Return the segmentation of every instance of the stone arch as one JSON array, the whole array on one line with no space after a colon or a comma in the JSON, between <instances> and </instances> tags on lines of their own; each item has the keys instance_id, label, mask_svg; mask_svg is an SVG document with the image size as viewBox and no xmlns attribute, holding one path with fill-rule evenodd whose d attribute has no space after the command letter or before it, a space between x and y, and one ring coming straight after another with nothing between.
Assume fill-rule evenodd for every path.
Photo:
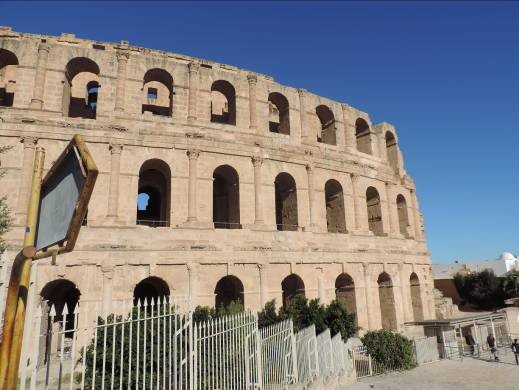
<instances>
[{"instance_id":1,"label":"stone arch","mask_svg":"<svg viewBox=\"0 0 519 390\"><path fill-rule=\"evenodd\" d=\"M369 230L373 232L377 236L381 236L384 234L383 229L382 213L380 195L375 187L369 186L366 191L366 196L367 210Z\"/></svg>"},{"instance_id":2,"label":"stone arch","mask_svg":"<svg viewBox=\"0 0 519 390\"><path fill-rule=\"evenodd\" d=\"M293 298L298 295L305 297L305 287L304 283L302 279L299 275L292 273L283 279L281 284L282 288L282 295L283 303L284 307L287 307Z\"/></svg>"},{"instance_id":3,"label":"stone arch","mask_svg":"<svg viewBox=\"0 0 519 390\"><path fill-rule=\"evenodd\" d=\"M327 230L331 233L347 233L346 227L343 190L341 184L332 178L325 183L325 200L326 210Z\"/></svg>"},{"instance_id":4,"label":"stone arch","mask_svg":"<svg viewBox=\"0 0 519 390\"><path fill-rule=\"evenodd\" d=\"M65 69L65 74L63 100L63 114L72 117L77 117L87 119L96 119L98 104L98 94L100 86L99 81L100 70L98 64L91 59L84 57L75 57L68 62Z\"/></svg>"},{"instance_id":5,"label":"stone arch","mask_svg":"<svg viewBox=\"0 0 519 390\"><path fill-rule=\"evenodd\" d=\"M414 271L410 276L410 290L412 307L413 313L413 317L415 321L421 321L424 319L423 312L423 307L422 303L420 282L417 275Z\"/></svg>"},{"instance_id":6,"label":"stone arch","mask_svg":"<svg viewBox=\"0 0 519 390\"><path fill-rule=\"evenodd\" d=\"M273 92L268 95L269 107L269 131L271 132L283 134L290 135L289 103L285 96L278 92Z\"/></svg>"},{"instance_id":7,"label":"stone arch","mask_svg":"<svg viewBox=\"0 0 519 390\"><path fill-rule=\"evenodd\" d=\"M407 205L405 197L401 194L399 194L396 199L397 210L399 223L399 228L400 232L404 237L409 238L409 227L410 227L408 215Z\"/></svg>"},{"instance_id":8,"label":"stone arch","mask_svg":"<svg viewBox=\"0 0 519 390\"><path fill-rule=\"evenodd\" d=\"M232 167L228 165L221 165L214 170L213 175L213 222L215 228L219 228L234 229L241 228L240 221L240 204L239 181L239 176L236 170Z\"/></svg>"},{"instance_id":9,"label":"stone arch","mask_svg":"<svg viewBox=\"0 0 519 390\"><path fill-rule=\"evenodd\" d=\"M48 310L53 306L55 307L56 315L53 322L62 325L63 317L63 311L66 304L66 306L69 314L73 313L80 299L81 292L73 282L67 279L57 279L46 284L42 289L40 293L42 300L47 301ZM71 338L73 334L73 330L75 326L74 321L74 316L70 315L67 315L65 326L66 333L64 337ZM49 322L48 326L53 326Z\"/></svg>"},{"instance_id":10,"label":"stone arch","mask_svg":"<svg viewBox=\"0 0 519 390\"><path fill-rule=\"evenodd\" d=\"M276 220L277 230L284 231L296 231L298 228L297 194L296 183L293 177L289 173L282 172L276 176L274 184L275 184L275 200Z\"/></svg>"},{"instance_id":11,"label":"stone arch","mask_svg":"<svg viewBox=\"0 0 519 390\"><path fill-rule=\"evenodd\" d=\"M211 122L228 124L232 125L236 125L236 94L235 89L230 82L223 80L216 80L211 87Z\"/></svg>"},{"instance_id":12,"label":"stone arch","mask_svg":"<svg viewBox=\"0 0 519 390\"><path fill-rule=\"evenodd\" d=\"M170 222L171 175L170 169L167 163L159 159L151 159L144 162L140 169L139 176L137 204L137 224L153 227L169 226Z\"/></svg>"},{"instance_id":13,"label":"stone arch","mask_svg":"<svg viewBox=\"0 0 519 390\"><path fill-rule=\"evenodd\" d=\"M169 297L170 293L170 289L166 281L158 277L152 276L142 280L138 283L136 285L133 292L134 305L143 304L145 299L149 305L152 298L156 302L158 298Z\"/></svg>"},{"instance_id":14,"label":"stone arch","mask_svg":"<svg viewBox=\"0 0 519 390\"><path fill-rule=\"evenodd\" d=\"M355 286L353 278L349 274L345 273L341 273L336 279L335 284L335 289L336 297L337 301L343 305L346 309L348 313L357 313L356 302Z\"/></svg>"},{"instance_id":15,"label":"stone arch","mask_svg":"<svg viewBox=\"0 0 519 390\"><path fill-rule=\"evenodd\" d=\"M387 160L392 169L396 172L398 169L398 146L396 138L392 132L388 131L385 134Z\"/></svg>"},{"instance_id":16,"label":"stone arch","mask_svg":"<svg viewBox=\"0 0 519 390\"><path fill-rule=\"evenodd\" d=\"M4 49L0 49L0 106L6 106L8 107L13 105L15 92L16 80L16 71L19 64L17 56L12 52L8 50Z\"/></svg>"},{"instance_id":17,"label":"stone arch","mask_svg":"<svg viewBox=\"0 0 519 390\"><path fill-rule=\"evenodd\" d=\"M356 138L357 150L362 153L371 154L373 153L371 143L371 131L367 121L361 118L358 118L355 123L356 134Z\"/></svg>"},{"instance_id":18,"label":"stone arch","mask_svg":"<svg viewBox=\"0 0 519 390\"><path fill-rule=\"evenodd\" d=\"M323 105L319 105L316 109L316 114L319 119L321 127L320 131L317 137L317 141L323 143L331 145L336 145L336 131L335 118L333 113L331 109L327 106Z\"/></svg>"},{"instance_id":19,"label":"stone arch","mask_svg":"<svg viewBox=\"0 0 519 390\"><path fill-rule=\"evenodd\" d=\"M149 112L156 115L171 117L172 115L173 99L173 86L174 88L173 78L170 73L163 69L157 68L153 68L146 72L143 78L143 94L142 113Z\"/></svg>"},{"instance_id":20,"label":"stone arch","mask_svg":"<svg viewBox=\"0 0 519 390\"><path fill-rule=\"evenodd\" d=\"M380 307L381 312L382 328L392 330L397 330L396 312L394 296L393 286L391 278L386 272L382 272L379 276L377 281L378 287Z\"/></svg>"},{"instance_id":21,"label":"stone arch","mask_svg":"<svg viewBox=\"0 0 519 390\"><path fill-rule=\"evenodd\" d=\"M215 308L218 309L223 306L223 307L227 307L231 302L238 302L244 306L244 288L243 284L240 279L233 275L229 275L220 279L217 284L214 291L215 295Z\"/></svg>"}]
</instances>

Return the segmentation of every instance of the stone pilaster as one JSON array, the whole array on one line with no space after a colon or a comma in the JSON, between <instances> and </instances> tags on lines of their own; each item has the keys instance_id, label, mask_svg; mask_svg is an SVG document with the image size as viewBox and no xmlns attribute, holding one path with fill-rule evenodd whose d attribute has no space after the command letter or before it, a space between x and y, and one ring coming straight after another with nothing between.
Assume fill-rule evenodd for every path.
<instances>
[{"instance_id":1,"label":"stone pilaster","mask_svg":"<svg viewBox=\"0 0 519 390\"><path fill-rule=\"evenodd\" d=\"M23 156L18 197L17 202L16 215L17 223L21 224L25 224L25 219L27 214L28 202L30 193L32 178L35 153L35 149L38 142L38 138L28 136L20 137L20 140L23 144Z\"/></svg>"},{"instance_id":2,"label":"stone pilaster","mask_svg":"<svg viewBox=\"0 0 519 390\"><path fill-rule=\"evenodd\" d=\"M44 101L43 102L45 84L46 76L46 70L50 48L50 44L41 42L38 48L38 55L35 78L33 89L33 96L30 103L30 107L34 109L42 109Z\"/></svg>"},{"instance_id":3,"label":"stone pilaster","mask_svg":"<svg viewBox=\"0 0 519 390\"><path fill-rule=\"evenodd\" d=\"M189 74L189 87L188 110L188 122L192 122L196 121L197 117L197 105L199 82L199 75L200 63L197 61L193 61L188 64Z\"/></svg>"},{"instance_id":4,"label":"stone pilaster","mask_svg":"<svg viewBox=\"0 0 519 390\"><path fill-rule=\"evenodd\" d=\"M117 50L116 56L118 65L117 70L117 79L115 99L115 111L120 112L124 111L125 101L126 82L127 74L127 65L129 58L130 54L128 50Z\"/></svg>"},{"instance_id":5,"label":"stone pilaster","mask_svg":"<svg viewBox=\"0 0 519 390\"><path fill-rule=\"evenodd\" d=\"M309 215L310 223L309 225L310 231L315 231L317 226L315 222L315 214L313 209L314 203L314 173L315 167L311 164L306 164L306 168L308 180L308 193Z\"/></svg>"},{"instance_id":6,"label":"stone pilaster","mask_svg":"<svg viewBox=\"0 0 519 390\"><path fill-rule=\"evenodd\" d=\"M412 209L414 222L415 238L417 240L423 240L421 215L420 215L417 197L416 195L416 191L413 189L410 190Z\"/></svg>"},{"instance_id":7,"label":"stone pilaster","mask_svg":"<svg viewBox=\"0 0 519 390\"><path fill-rule=\"evenodd\" d=\"M200 152L201 151L193 149L187 151L187 155L189 160L189 178L188 201L188 214L187 223L193 223L198 221L197 216L197 163Z\"/></svg>"},{"instance_id":8,"label":"stone pilaster","mask_svg":"<svg viewBox=\"0 0 519 390\"><path fill-rule=\"evenodd\" d=\"M412 316L410 317L409 315L412 310L410 306L410 302L409 297L410 290L407 285L409 281L409 279L405 277L404 272L404 263L398 264L398 268L400 283L400 287L402 306L402 313L404 322L412 321Z\"/></svg>"},{"instance_id":9,"label":"stone pilaster","mask_svg":"<svg viewBox=\"0 0 519 390\"><path fill-rule=\"evenodd\" d=\"M369 270L369 264L367 263L362 263L363 272L364 280L366 311L367 326L367 330L371 330L372 328L371 312L369 299L370 291Z\"/></svg>"},{"instance_id":10,"label":"stone pilaster","mask_svg":"<svg viewBox=\"0 0 519 390\"><path fill-rule=\"evenodd\" d=\"M262 309L268 301L267 284L267 273L266 264L263 264L259 263L258 265L257 263L259 273L260 291L260 303Z\"/></svg>"},{"instance_id":11,"label":"stone pilaster","mask_svg":"<svg viewBox=\"0 0 519 390\"><path fill-rule=\"evenodd\" d=\"M188 273L188 305L190 309L194 309L198 304L197 300L198 292L198 281L199 263L188 263L186 265Z\"/></svg>"},{"instance_id":12,"label":"stone pilaster","mask_svg":"<svg viewBox=\"0 0 519 390\"><path fill-rule=\"evenodd\" d=\"M117 219L118 215L119 192L120 170L121 152L122 154L123 144L112 143L109 147L111 155L110 170L109 194L108 201L108 206L107 217Z\"/></svg>"},{"instance_id":13,"label":"stone pilaster","mask_svg":"<svg viewBox=\"0 0 519 390\"><path fill-rule=\"evenodd\" d=\"M369 231L366 200L365 196L362 190L361 185L360 176L352 174L351 173L351 177L353 194L355 213L355 223L357 231L362 233L366 233Z\"/></svg>"},{"instance_id":14,"label":"stone pilaster","mask_svg":"<svg viewBox=\"0 0 519 390\"><path fill-rule=\"evenodd\" d=\"M254 169L254 189L255 211L255 219L254 223L255 227L264 227L263 211L262 180L262 166L264 159L260 156L252 156L252 162Z\"/></svg>"},{"instance_id":15,"label":"stone pilaster","mask_svg":"<svg viewBox=\"0 0 519 390\"><path fill-rule=\"evenodd\" d=\"M102 287L102 300L103 314L108 314L113 312L117 308L112 307L113 284L114 270L114 266L102 266L101 268L103 284Z\"/></svg>"},{"instance_id":16,"label":"stone pilaster","mask_svg":"<svg viewBox=\"0 0 519 390\"><path fill-rule=\"evenodd\" d=\"M250 123L249 127L254 130L257 129L257 93L256 95L257 76L253 74L249 74L247 77L249 88L249 105Z\"/></svg>"},{"instance_id":17,"label":"stone pilaster","mask_svg":"<svg viewBox=\"0 0 519 390\"><path fill-rule=\"evenodd\" d=\"M306 112L306 90L304 89L298 89L300 112L301 135L301 142L309 143L310 141L310 136L308 127L307 123Z\"/></svg>"},{"instance_id":18,"label":"stone pilaster","mask_svg":"<svg viewBox=\"0 0 519 390\"><path fill-rule=\"evenodd\" d=\"M387 182L385 183L386 201L386 206L388 218L389 226L389 235L395 237L401 237L399 226L399 221L397 207L396 203L396 199L393 193L393 187L394 187L391 183Z\"/></svg>"},{"instance_id":19,"label":"stone pilaster","mask_svg":"<svg viewBox=\"0 0 519 390\"><path fill-rule=\"evenodd\" d=\"M356 142L355 127L353 123L351 123L351 118L350 118L348 106L344 104L341 104L343 114L343 118L345 137L345 143L346 149L352 150L356 150Z\"/></svg>"}]
</instances>

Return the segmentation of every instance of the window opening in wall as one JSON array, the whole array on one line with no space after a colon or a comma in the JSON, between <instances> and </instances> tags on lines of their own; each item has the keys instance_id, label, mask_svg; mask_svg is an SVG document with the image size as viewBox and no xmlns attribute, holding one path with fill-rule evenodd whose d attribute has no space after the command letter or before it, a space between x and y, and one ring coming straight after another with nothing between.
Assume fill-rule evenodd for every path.
<instances>
[{"instance_id":1,"label":"window opening in wall","mask_svg":"<svg viewBox=\"0 0 519 390\"><path fill-rule=\"evenodd\" d=\"M215 295L215 308L219 309L223 307L227 307L231 302L239 303L244 306L244 289L243 284L240 279L232 275L228 275L219 280L214 291Z\"/></svg>"},{"instance_id":2,"label":"window opening in wall","mask_svg":"<svg viewBox=\"0 0 519 390\"><path fill-rule=\"evenodd\" d=\"M399 222L399 228L400 232L404 237L409 238L410 234L410 228L408 216L407 206L405 197L403 195L399 194L396 201L397 205L397 209Z\"/></svg>"},{"instance_id":3,"label":"window opening in wall","mask_svg":"<svg viewBox=\"0 0 519 390\"><path fill-rule=\"evenodd\" d=\"M356 136L357 150L360 152L368 154L372 154L371 141L371 133L370 128L367 122L363 118L358 118L355 123L356 132Z\"/></svg>"},{"instance_id":4,"label":"window opening in wall","mask_svg":"<svg viewBox=\"0 0 519 390\"><path fill-rule=\"evenodd\" d=\"M71 117L75 117L87 119L96 119L98 104L98 94L100 86L99 81L99 77L100 71L98 65L90 59L85 57L77 57L68 62L65 71L63 102L63 113Z\"/></svg>"},{"instance_id":5,"label":"window opening in wall","mask_svg":"<svg viewBox=\"0 0 519 390\"><path fill-rule=\"evenodd\" d=\"M287 307L295 296L300 296L305 297L305 286L303 280L296 274L292 274L285 278L282 282L282 292L283 306Z\"/></svg>"},{"instance_id":6,"label":"window opening in wall","mask_svg":"<svg viewBox=\"0 0 519 390\"><path fill-rule=\"evenodd\" d=\"M277 230L284 231L298 231L297 193L295 181L291 175L283 172L278 175L275 180L275 197L276 219Z\"/></svg>"},{"instance_id":7,"label":"window opening in wall","mask_svg":"<svg viewBox=\"0 0 519 390\"><path fill-rule=\"evenodd\" d=\"M171 173L169 167L164 161L157 159L153 159L145 162L140 170L137 200L137 224L153 227L162 227L169 226L170 206L170 191Z\"/></svg>"},{"instance_id":8,"label":"window opening in wall","mask_svg":"<svg viewBox=\"0 0 519 390\"><path fill-rule=\"evenodd\" d=\"M93 112L94 116L96 115L97 104L98 96L98 92L99 86L97 82L90 82L87 86L87 104Z\"/></svg>"},{"instance_id":9,"label":"window opening in wall","mask_svg":"<svg viewBox=\"0 0 519 390\"><path fill-rule=\"evenodd\" d=\"M346 309L348 313L357 313L356 302L355 287L354 282L351 276L346 273L341 273L337 278L335 282L336 296L337 301Z\"/></svg>"},{"instance_id":10,"label":"window opening in wall","mask_svg":"<svg viewBox=\"0 0 519 390\"><path fill-rule=\"evenodd\" d=\"M16 72L18 64L18 60L15 54L10 51L4 49L0 49L0 106L9 107L13 105L15 92L16 78Z\"/></svg>"},{"instance_id":11,"label":"window opening in wall","mask_svg":"<svg viewBox=\"0 0 519 390\"><path fill-rule=\"evenodd\" d=\"M172 115L173 100L174 90L173 92L174 85L172 76L166 71L162 69L154 68L146 72L143 81L143 86L144 100L142 104L142 113L149 112L154 115L171 117Z\"/></svg>"},{"instance_id":12,"label":"window opening in wall","mask_svg":"<svg viewBox=\"0 0 519 390\"><path fill-rule=\"evenodd\" d=\"M234 87L229 82L222 80L216 80L211 87L211 122L236 125L236 95Z\"/></svg>"},{"instance_id":13,"label":"window opening in wall","mask_svg":"<svg viewBox=\"0 0 519 390\"><path fill-rule=\"evenodd\" d=\"M377 282L379 293L379 299L381 314L382 329L394 330L398 329L397 328L396 313L394 295L392 281L389 275L385 271L379 275Z\"/></svg>"},{"instance_id":14,"label":"window opening in wall","mask_svg":"<svg viewBox=\"0 0 519 390\"><path fill-rule=\"evenodd\" d=\"M325 200L326 210L327 230L331 233L346 233L345 213L344 206L344 196L342 186L335 180L331 179L326 182L325 187Z\"/></svg>"},{"instance_id":15,"label":"window opening in wall","mask_svg":"<svg viewBox=\"0 0 519 390\"><path fill-rule=\"evenodd\" d=\"M218 229L241 229L240 218L239 191L239 178L235 169L227 165L217 167L213 174L213 219L214 227Z\"/></svg>"},{"instance_id":16,"label":"window opening in wall","mask_svg":"<svg viewBox=\"0 0 519 390\"><path fill-rule=\"evenodd\" d=\"M162 279L158 277L148 277L139 282L135 287L133 293L134 305L140 304L143 305L145 299L149 306L152 298L156 302L158 298L170 297L170 290L168 284Z\"/></svg>"},{"instance_id":17,"label":"window opening in wall","mask_svg":"<svg viewBox=\"0 0 519 390\"><path fill-rule=\"evenodd\" d=\"M421 296L421 291L420 282L417 274L413 272L410 277L410 288L411 298L413 313L413 317L415 321L421 321L424 319L423 312L423 308Z\"/></svg>"},{"instance_id":18,"label":"window opening in wall","mask_svg":"<svg viewBox=\"0 0 519 390\"><path fill-rule=\"evenodd\" d=\"M336 132L335 119L333 113L329 107L321 105L316 108L316 114L318 117L321 127L319 133L318 131L317 140L318 142L327 144L332 145L336 145Z\"/></svg>"},{"instance_id":19,"label":"window opening in wall","mask_svg":"<svg viewBox=\"0 0 519 390\"><path fill-rule=\"evenodd\" d=\"M57 328L62 331L67 330L64 334L66 338L72 338L75 327L74 320L74 316L67 316L65 324L65 329L63 329L63 311L65 304L69 313L73 313L79 301L81 293L74 283L66 279L61 279L48 282L41 291L40 295L42 300L46 301L47 310L50 310L53 305L57 314L53 319L53 323L50 322L50 316L47 326ZM55 353L58 351L48 351L51 353ZM50 348L50 343L45 347Z\"/></svg>"},{"instance_id":20,"label":"window opening in wall","mask_svg":"<svg viewBox=\"0 0 519 390\"><path fill-rule=\"evenodd\" d=\"M269 93L268 102L269 100L269 131L272 132L286 135L290 135L290 127L289 110L289 106L288 101L285 96L277 92Z\"/></svg>"},{"instance_id":21,"label":"window opening in wall","mask_svg":"<svg viewBox=\"0 0 519 390\"><path fill-rule=\"evenodd\" d=\"M373 232L376 236L381 236L384 234L383 229L382 213L381 206L380 197L378 191L373 187L369 187L366 192L367 209L369 230Z\"/></svg>"}]
</instances>

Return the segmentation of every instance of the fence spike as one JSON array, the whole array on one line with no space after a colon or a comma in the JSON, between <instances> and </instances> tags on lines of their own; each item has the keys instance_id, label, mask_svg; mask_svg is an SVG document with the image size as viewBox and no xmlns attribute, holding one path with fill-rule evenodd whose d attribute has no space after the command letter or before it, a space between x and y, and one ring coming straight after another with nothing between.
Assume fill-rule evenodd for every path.
<instances>
[{"instance_id":1,"label":"fence spike","mask_svg":"<svg viewBox=\"0 0 519 390\"><path fill-rule=\"evenodd\" d=\"M51 317L55 317L56 316L56 312L55 305L53 304L51 304L51 306L49 314Z\"/></svg>"}]
</instances>

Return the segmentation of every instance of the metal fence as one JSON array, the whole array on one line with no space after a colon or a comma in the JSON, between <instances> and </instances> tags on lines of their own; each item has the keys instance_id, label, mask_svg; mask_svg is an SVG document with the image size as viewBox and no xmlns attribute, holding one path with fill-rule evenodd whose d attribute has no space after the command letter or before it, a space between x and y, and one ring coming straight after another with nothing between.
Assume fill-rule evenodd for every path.
<instances>
[{"instance_id":1,"label":"metal fence","mask_svg":"<svg viewBox=\"0 0 519 390\"><path fill-rule=\"evenodd\" d=\"M420 365L440 360L437 339L436 337L424 337L426 338L415 339L414 341L416 360L416 364Z\"/></svg>"},{"instance_id":2,"label":"metal fence","mask_svg":"<svg viewBox=\"0 0 519 390\"><path fill-rule=\"evenodd\" d=\"M298 374L300 383L307 384L315 380L319 375L319 363L317 349L316 329L314 325L312 325L299 331L295 336L296 342L297 360Z\"/></svg>"}]
</instances>

